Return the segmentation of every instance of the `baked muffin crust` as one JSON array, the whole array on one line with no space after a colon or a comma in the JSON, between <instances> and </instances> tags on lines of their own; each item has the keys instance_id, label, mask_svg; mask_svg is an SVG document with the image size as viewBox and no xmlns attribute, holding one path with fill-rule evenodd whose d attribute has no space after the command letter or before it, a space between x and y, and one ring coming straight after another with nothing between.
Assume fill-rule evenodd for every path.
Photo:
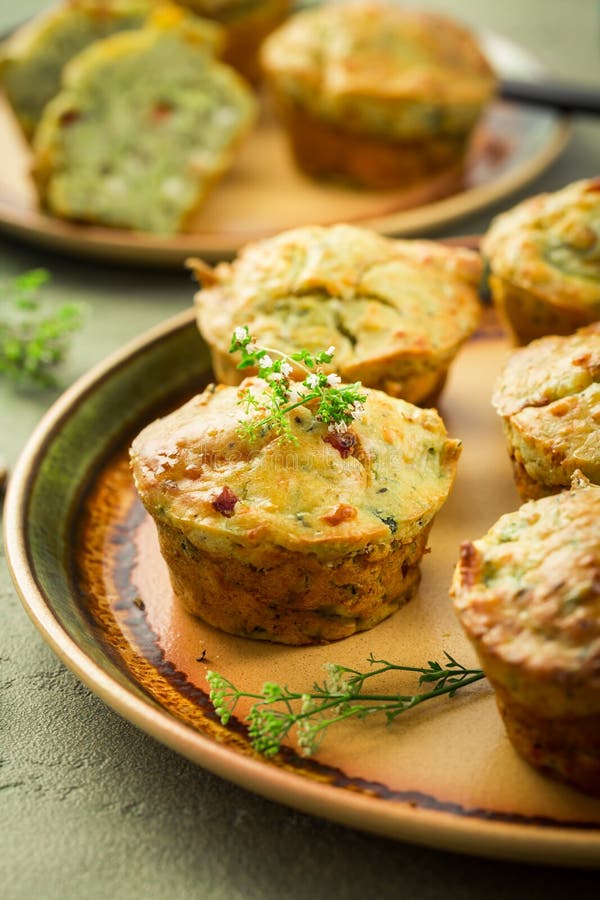
<instances>
[{"instance_id":1,"label":"baked muffin crust","mask_svg":"<svg viewBox=\"0 0 600 900\"><path fill-rule=\"evenodd\" d=\"M523 499L540 497L567 488L575 470L579 469L592 482L600 485L600 323L595 323L567 336L550 336L536 340L511 355L497 381L493 396L493 404L502 418L518 488Z\"/></svg>"},{"instance_id":2,"label":"baked muffin crust","mask_svg":"<svg viewBox=\"0 0 600 900\"><path fill-rule=\"evenodd\" d=\"M206 285L196 296L199 329L211 348L215 375L223 383L236 384L243 378L229 349L233 329L246 323L257 342L291 354L304 347L314 351L333 345L337 349L333 369L347 382L361 382L416 403L429 402L441 388L451 361L479 321L480 311L477 289L482 271L479 255L461 248L452 248L425 241L404 241L388 239L368 230L347 225L302 227L244 247L233 263L222 263L211 272L201 265L195 266L199 278Z\"/></svg>"},{"instance_id":3,"label":"baked muffin crust","mask_svg":"<svg viewBox=\"0 0 600 900\"><path fill-rule=\"evenodd\" d=\"M303 171L318 178L331 178L376 190L411 186L434 174L442 175L447 193L461 188L462 172L470 136L483 108L494 92L495 77L472 37L461 25L437 15L410 10L392 3L364 0L360 2L328 3L293 15L263 43L261 58L266 79L297 163Z\"/></svg>"},{"instance_id":4,"label":"baked muffin crust","mask_svg":"<svg viewBox=\"0 0 600 900\"><path fill-rule=\"evenodd\" d=\"M377 391L369 392L363 417L352 426L352 452L342 453L328 431L307 407L299 407L288 415L295 443L279 440L269 428L254 442L239 433L241 389L260 389L264 383L250 378L240 388L212 386L171 415L148 426L134 441L130 455L139 496L155 521L176 594L190 610L225 631L289 643L308 643L339 638L374 625L414 594L418 581L418 566L432 521L452 486L460 444L448 438L441 420L434 410L422 410Z\"/></svg>"},{"instance_id":5,"label":"baked muffin crust","mask_svg":"<svg viewBox=\"0 0 600 900\"><path fill-rule=\"evenodd\" d=\"M600 488L578 476L572 490L524 504L519 511L502 516L483 539L463 545L451 592L459 617L495 690L508 733L517 750L536 766L546 768L590 791L600 792L600 528Z\"/></svg>"},{"instance_id":6,"label":"baked muffin crust","mask_svg":"<svg viewBox=\"0 0 600 900\"><path fill-rule=\"evenodd\" d=\"M528 199L495 219L482 243L482 252L489 262L491 273L490 283L495 302L519 344L547 334L568 334L578 327L600 319L600 178L577 181L554 193L546 193Z\"/></svg>"},{"instance_id":7,"label":"baked muffin crust","mask_svg":"<svg viewBox=\"0 0 600 900\"><path fill-rule=\"evenodd\" d=\"M435 14L409 10L390 3L361 2L333 3L291 16L263 45L262 60L268 75L303 106L325 120L342 124L349 130L395 138L425 136L440 132L462 132L470 127L495 89L495 77L487 61L469 32L454 21Z\"/></svg>"}]
</instances>

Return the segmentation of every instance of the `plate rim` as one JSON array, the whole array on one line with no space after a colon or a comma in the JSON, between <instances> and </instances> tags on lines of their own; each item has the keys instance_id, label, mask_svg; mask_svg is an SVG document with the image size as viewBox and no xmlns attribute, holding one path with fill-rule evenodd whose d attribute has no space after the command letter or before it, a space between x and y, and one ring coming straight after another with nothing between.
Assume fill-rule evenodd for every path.
<instances>
[{"instance_id":1,"label":"plate rim","mask_svg":"<svg viewBox=\"0 0 600 900\"><path fill-rule=\"evenodd\" d=\"M27 539L27 507L38 472L38 464L64 423L95 389L138 354L151 352L153 346L194 323L193 308L173 316L124 345L77 380L52 405L39 422L26 443L10 480L4 507L4 539L8 569L26 612L51 648L74 674L112 709L153 738L216 775L267 798L321 818L397 840L461 853L517 861L547 863L549 852L554 864L592 868L600 865L600 826L588 830L575 826L542 826L535 823L501 822L410 806L407 802L386 801L309 779L256 755L248 756L220 743L179 720L163 707L130 691L89 656L69 634L52 611L49 598L33 574Z\"/></svg>"},{"instance_id":2,"label":"plate rim","mask_svg":"<svg viewBox=\"0 0 600 900\"><path fill-rule=\"evenodd\" d=\"M19 211L0 197L0 231L31 241L37 245L91 259L127 263L152 267L179 267L186 255L200 254L209 262L233 256L239 247L223 241L221 232L207 232L177 235L168 245L159 236L92 225L81 226L52 217L36 210ZM571 137L572 123L568 114L556 114L556 131L551 140L513 172L509 172L490 183L476 186L436 201L390 214L360 221L360 226L378 231L389 236L420 236L434 229L442 228L516 193L549 167L561 154ZM262 238L242 233L241 244ZM80 228L86 229L83 238ZM433 213L436 221L430 221Z\"/></svg>"}]
</instances>

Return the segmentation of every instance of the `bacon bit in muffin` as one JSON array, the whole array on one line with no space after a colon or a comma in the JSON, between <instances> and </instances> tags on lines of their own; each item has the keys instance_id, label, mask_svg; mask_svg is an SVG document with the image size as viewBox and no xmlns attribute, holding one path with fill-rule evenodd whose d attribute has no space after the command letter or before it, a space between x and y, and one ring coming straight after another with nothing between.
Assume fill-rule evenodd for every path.
<instances>
[{"instance_id":1,"label":"bacon bit in muffin","mask_svg":"<svg viewBox=\"0 0 600 900\"><path fill-rule=\"evenodd\" d=\"M590 352L586 352L572 359L572 364L576 366L585 367L589 363L591 356Z\"/></svg>"},{"instance_id":2,"label":"bacon bit in muffin","mask_svg":"<svg viewBox=\"0 0 600 900\"><path fill-rule=\"evenodd\" d=\"M229 487L225 485L217 497L212 500L211 504L216 511L228 518L234 516L234 508L239 499Z\"/></svg>"},{"instance_id":3,"label":"bacon bit in muffin","mask_svg":"<svg viewBox=\"0 0 600 900\"><path fill-rule=\"evenodd\" d=\"M172 114L174 108L169 103L163 102L156 102L151 111L151 117L154 122L159 122L164 120Z\"/></svg>"},{"instance_id":4,"label":"bacon bit in muffin","mask_svg":"<svg viewBox=\"0 0 600 900\"><path fill-rule=\"evenodd\" d=\"M327 443L331 444L340 454L343 459L347 458L350 455L355 455L358 448L358 441L356 435L350 431L341 433L335 432L330 432L322 439Z\"/></svg>"},{"instance_id":5,"label":"bacon bit in muffin","mask_svg":"<svg viewBox=\"0 0 600 900\"><path fill-rule=\"evenodd\" d=\"M356 518L357 514L357 509L353 506L346 504L340 503L329 513L321 517L321 519L329 524L334 526L348 520Z\"/></svg>"},{"instance_id":6,"label":"bacon bit in muffin","mask_svg":"<svg viewBox=\"0 0 600 900\"><path fill-rule=\"evenodd\" d=\"M61 126L66 127L76 122L82 117L82 113L77 110L73 109L71 110L67 110L62 113L59 120Z\"/></svg>"},{"instance_id":7,"label":"bacon bit in muffin","mask_svg":"<svg viewBox=\"0 0 600 900\"><path fill-rule=\"evenodd\" d=\"M475 583L475 577L477 568L477 564L479 556L477 549L472 542L466 541L461 544L460 551L460 580L461 586L470 587Z\"/></svg>"},{"instance_id":8,"label":"bacon bit in muffin","mask_svg":"<svg viewBox=\"0 0 600 900\"><path fill-rule=\"evenodd\" d=\"M590 180L589 184L585 188L586 191L600 191L600 175Z\"/></svg>"}]
</instances>

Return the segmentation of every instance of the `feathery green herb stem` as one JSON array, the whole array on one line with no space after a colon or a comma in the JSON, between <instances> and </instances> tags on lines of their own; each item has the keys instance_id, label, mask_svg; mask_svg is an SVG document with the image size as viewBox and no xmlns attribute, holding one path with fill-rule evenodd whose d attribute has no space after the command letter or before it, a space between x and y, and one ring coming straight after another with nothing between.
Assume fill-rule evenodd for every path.
<instances>
[{"instance_id":1,"label":"feathery green herb stem","mask_svg":"<svg viewBox=\"0 0 600 900\"><path fill-rule=\"evenodd\" d=\"M42 298L41 289L49 280L49 273L43 269L36 269L12 279L3 289L0 299L0 374L18 384L42 388L52 387L57 385L55 370L64 359L68 349L70 335L81 327L81 310L76 304L63 304L55 308Z\"/></svg>"},{"instance_id":2,"label":"feathery green herb stem","mask_svg":"<svg viewBox=\"0 0 600 900\"><path fill-rule=\"evenodd\" d=\"M275 349L257 345L246 326L239 326L233 333L230 348L230 353L241 352L241 360L238 369L255 368L265 387L257 394L250 387L244 390L240 402L244 407L247 418L240 422L240 430L251 439L256 439L266 428L273 429L276 435L292 442L296 440L287 415L298 407L314 404L316 419L327 425L330 431L343 432L363 414L366 397L360 382L349 385L342 384L340 376L335 373L326 374L321 367L332 362L335 351L333 346L324 351L312 353L304 349L289 355ZM297 368L306 374L302 382L292 377Z\"/></svg>"},{"instance_id":3,"label":"feathery green herb stem","mask_svg":"<svg viewBox=\"0 0 600 900\"><path fill-rule=\"evenodd\" d=\"M327 730L332 726L350 718L364 718L376 714L384 714L388 725L401 714L425 702L445 695L452 697L461 689L484 678L484 672L477 668L467 668L445 651L443 664L431 659L424 667L405 666L370 656L369 665L378 667L362 672L337 664L327 664L327 677L323 683L315 683L310 691L298 692L267 681L259 694L240 690L227 679L212 671L207 673L211 701L222 723L227 724L242 698L254 700L247 718L252 746L267 757L278 753L282 743L295 729L299 747L303 755L310 755L317 750ZM373 693L362 692L368 680L395 671L419 674L418 685L429 685L430 689L407 694Z\"/></svg>"}]
</instances>

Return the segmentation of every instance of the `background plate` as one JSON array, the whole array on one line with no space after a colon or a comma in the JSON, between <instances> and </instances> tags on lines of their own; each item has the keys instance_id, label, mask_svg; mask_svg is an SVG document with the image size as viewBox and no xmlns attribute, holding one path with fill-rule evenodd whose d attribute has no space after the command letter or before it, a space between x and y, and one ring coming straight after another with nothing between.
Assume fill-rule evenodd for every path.
<instances>
[{"instance_id":1,"label":"background plate","mask_svg":"<svg viewBox=\"0 0 600 900\"><path fill-rule=\"evenodd\" d=\"M4 101L0 99L0 230L35 243L80 256L152 266L179 266L189 254L200 254L208 260L232 255L243 243L298 225L344 221L369 226L385 234L414 235L438 228L482 208L515 191L539 175L562 151L570 134L567 119L552 111L499 101L492 105L477 132L462 191L450 196L446 177L436 177L409 191L358 191L316 182L298 173L290 160L284 138L275 120L265 111L258 126L246 141L231 172L216 188L194 222L193 233L165 237L65 222L39 212L29 172L31 156ZM482 36L484 47L499 73L521 78L539 78L544 71L530 54L507 39L491 34Z\"/></svg>"},{"instance_id":2,"label":"background plate","mask_svg":"<svg viewBox=\"0 0 600 900\"><path fill-rule=\"evenodd\" d=\"M575 865L600 864L600 802L534 771L514 753L506 737L489 686L483 681L453 699L436 701L403 716L389 728L375 721L347 723L327 736L315 760L301 759L291 747L271 762L254 754L238 719L225 729L215 720L206 696L206 665L251 690L258 690L267 678L302 690L320 677L326 660L364 668L369 654L417 666L447 650L465 664L475 661L448 601L448 587L461 540L479 537L500 514L518 506L500 426L489 402L492 383L508 347L491 313L456 361L440 406L450 434L465 441L455 490L434 524L418 597L374 630L332 645L301 648L265 644L221 634L183 612L171 593L152 525L137 502L125 460L130 436L183 393L197 391L210 375L207 350L197 334L191 309L125 349L70 388L43 419L23 454L11 482L5 510L5 541L13 577L27 610L53 648L83 681L121 714L164 743L217 774L271 798L309 812L398 839L484 855ZM386 687L401 691L414 689L414 682L395 675Z\"/></svg>"}]
</instances>

